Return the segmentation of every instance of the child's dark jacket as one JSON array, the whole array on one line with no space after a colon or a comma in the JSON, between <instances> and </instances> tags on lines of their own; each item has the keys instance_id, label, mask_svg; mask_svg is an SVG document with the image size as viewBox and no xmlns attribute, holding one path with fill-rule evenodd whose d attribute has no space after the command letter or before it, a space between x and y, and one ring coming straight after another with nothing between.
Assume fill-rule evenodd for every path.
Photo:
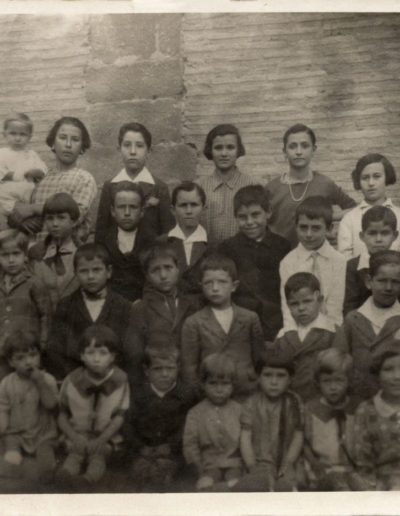
<instances>
[{"instance_id":1,"label":"child's dark jacket","mask_svg":"<svg viewBox=\"0 0 400 516\"><path fill-rule=\"evenodd\" d=\"M347 263L346 274L346 282L345 297L343 309L343 314L347 315L350 311L355 310L363 304L371 294L370 290L366 286L364 281L369 269L358 269L360 258L360 256L349 259Z\"/></svg>"},{"instance_id":2,"label":"child's dark jacket","mask_svg":"<svg viewBox=\"0 0 400 516\"><path fill-rule=\"evenodd\" d=\"M257 312L260 318L266 340L272 341L282 326L282 320L280 300L280 284L279 265L281 261L290 251L290 243L282 237L272 232L267 228L266 233L262 241L258 242L247 237L239 232L233 237L226 240L219 245L219 251L233 260L236 265L240 282L239 286L233 297L234 301L239 305Z\"/></svg>"}]
</instances>

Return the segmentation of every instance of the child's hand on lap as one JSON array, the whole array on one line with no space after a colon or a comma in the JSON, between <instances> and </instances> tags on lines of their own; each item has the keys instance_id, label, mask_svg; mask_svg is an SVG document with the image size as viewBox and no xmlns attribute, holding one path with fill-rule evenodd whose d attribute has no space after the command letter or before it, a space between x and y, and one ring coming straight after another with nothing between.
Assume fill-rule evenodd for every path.
<instances>
[{"instance_id":1,"label":"child's hand on lap","mask_svg":"<svg viewBox=\"0 0 400 516\"><path fill-rule=\"evenodd\" d=\"M103 454L105 450L104 449L104 448L106 444L102 439L98 438L94 439L92 439L88 441L86 447L88 454L92 455L93 454L101 453Z\"/></svg>"}]
</instances>

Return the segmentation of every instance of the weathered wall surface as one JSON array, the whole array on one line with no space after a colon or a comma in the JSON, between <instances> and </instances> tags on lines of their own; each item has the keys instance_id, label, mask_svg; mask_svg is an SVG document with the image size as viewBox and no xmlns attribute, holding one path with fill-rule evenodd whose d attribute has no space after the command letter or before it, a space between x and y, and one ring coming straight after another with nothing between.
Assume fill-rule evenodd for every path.
<instances>
[{"instance_id":1,"label":"weathered wall surface","mask_svg":"<svg viewBox=\"0 0 400 516\"><path fill-rule=\"evenodd\" d=\"M216 123L227 122L236 124L242 132L248 155L239 161L241 169L265 181L286 169L282 151L282 135L288 126L300 121L309 125L316 131L318 147L314 167L327 174L351 192L350 173L357 159L367 152L382 152L391 160L400 172L400 59L400 16L396 14L364 14L291 13L287 14L209 14L203 15L189 14L184 17L182 30L185 61L184 79L186 91L184 110L184 139L202 149L204 136ZM207 173L212 166L203 157L199 164L199 173ZM392 193L396 196L397 188Z\"/></svg>"}]
</instances>

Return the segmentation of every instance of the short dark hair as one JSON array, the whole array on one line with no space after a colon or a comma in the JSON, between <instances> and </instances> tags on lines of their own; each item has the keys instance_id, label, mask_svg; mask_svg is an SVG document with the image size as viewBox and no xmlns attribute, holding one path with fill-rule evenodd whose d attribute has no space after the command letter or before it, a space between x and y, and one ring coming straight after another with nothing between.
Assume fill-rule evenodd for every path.
<instances>
[{"instance_id":1,"label":"short dark hair","mask_svg":"<svg viewBox=\"0 0 400 516\"><path fill-rule=\"evenodd\" d=\"M111 183L112 187L111 188L111 205L114 206L115 202L116 195L121 192L134 192L140 197L141 201L141 206L143 206L145 202L145 197L143 189L139 183L135 183L131 181L121 181L117 183Z\"/></svg>"},{"instance_id":2,"label":"short dark hair","mask_svg":"<svg viewBox=\"0 0 400 516\"><path fill-rule=\"evenodd\" d=\"M167 344L169 345L160 347L151 344L146 346L144 351L143 360L143 368L147 369L152 366L153 362L156 360L167 360L175 362L177 364L179 364L179 351L176 346L175 346L170 343Z\"/></svg>"},{"instance_id":3,"label":"short dark hair","mask_svg":"<svg viewBox=\"0 0 400 516\"><path fill-rule=\"evenodd\" d=\"M293 376L295 372L295 366L293 361L285 359L273 354L265 352L262 352L256 361L255 366L255 373L259 376L264 368L267 367L283 369L287 370L290 376Z\"/></svg>"},{"instance_id":4,"label":"short dark hair","mask_svg":"<svg viewBox=\"0 0 400 516\"><path fill-rule=\"evenodd\" d=\"M204 148L203 152L205 156L208 160L212 160L212 147L214 139L219 136L223 136L231 134L236 136L238 149L237 154L237 158L245 155L245 148L242 141L241 136L238 129L234 125L228 124L221 124L216 126L207 134Z\"/></svg>"},{"instance_id":5,"label":"short dark hair","mask_svg":"<svg viewBox=\"0 0 400 516\"><path fill-rule=\"evenodd\" d=\"M400 265L400 252L393 250L384 250L376 253L370 256L369 263L369 273L372 278L379 272L380 267L384 266L389 264Z\"/></svg>"},{"instance_id":6,"label":"short dark hair","mask_svg":"<svg viewBox=\"0 0 400 516\"><path fill-rule=\"evenodd\" d=\"M27 234L21 232L16 229L7 229L0 231L0 251L4 244L11 242L15 242L18 248L25 254L27 254L28 250L29 239Z\"/></svg>"},{"instance_id":7,"label":"short dark hair","mask_svg":"<svg viewBox=\"0 0 400 516\"><path fill-rule=\"evenodd\" d=\"M201 383L205 383L208 378L229 379L233 384L236 380L237 371L235 362L228 354L221 352L216 352L205 357L201 363L200 368L200 374L199 374Z\"/></svg>"},{"instance_id":8,"label":"short dark hair","mask_svg":"<svg viewBox=\"0 0 400 516\"><path fill-rule=\"evenodd\" d=\"M176 206L177 199L179 192L183 191L188 192L196 191L200 198L202 205L204 206L206 202L206 195L204 189L198 184L194 182L190 181L184 181L175 187L172 192L171 198L171 202L172 206Z\"/></svg>"},{"instance_id":9,"label":"short dark hair","mask_svg":"<svg viewBox=\"0 0 400 516\"><path fill-rule=\"evenodd\" d=\"M40 344L40 340L39 335L35 332L28 329L15 329L6 337L3 350L3 354L6 360L11 360L14 354L18 352L27 352L34 348L41 352Z\"/></svg>"},{"instance_id":10,"label":"short dark hair","mask_svg":"<svg viewBox=\"0 0 400 516\"><path fill-rule=\"evenodd\" d=\"M175 250L169 243L165 242L159 242L161 243L156 243L144 250L140 255L140 261L143 269L145 273L147 273L151 263L152 262L157 259L164 258L168 258L172 259L176 266L178 266L178 258Z\"/></svg>"},{"instance_id":11,"label":"short dark hair","mask_svg":"<svg viewBox=\"0 0 400 516\"><path fill-rule=\"evenodd\" d=\"M395 357L400 355L400 343L397 343L399 349L394 349L391 345L390 348L392 349L386 349L382 352L374 353L373 354L372 362L370 368L370 373L374 375L379 375L381 369L384 363L387 359Z\"/></svg>"},{"instance_id":12,"label":"short dark hair","mask_svg":"<svg viewBox=\"0 0 400 516\"><path fill-rule=\"evenodd\" d=\"M98 258L103 262L106 267L109 267L111 264L111 259L109 254L107 250L103 245L96 243L87 243L80 246L77 250L74 256L73 262L75 270L78 266L79 260L83 258L89 261Z\"/></svg>"},{"instance_id":13,"label":"short dark hair","mask_svg":"<svg viewBox=\"0 0 400 516\"><path fill-rule=\"evenodd\" d=\"M355 190L360 190L361 188L360 180L361 174L365 167L371 164L376 163L380 163L383 165L385 174L385 185L393 185L396 181L396 173L394 168L390 161L384 156L378 153L371 153L366 155L365 155L358 160L354 169L351 174L352 179Z\"/></svg>"},{"instance_id":14,"label":"short dark hair","mask_svg":"<svg viewBox=\"0 0 400 516\"><path fill-rule=\"evenodd\" d=\"M121 344L119 338L113 330L107 326L99 324L95 324L86 328L83 333L79 341L79 349L80 353L84 352L86 348L93 344L96 347L100 347L104 346L112 353L116 354L120 353L121 349Z\"/></svg>"},{"instance_id":15,"label":"short dark hair","mask_svg":"<svg viewBox=\"0 0 400 516\"><path fill-rule=\"evenodd\" d=\"M331 203L328 198L321 196L310 196L304 200L297 206L295 214L295 222L297 226L297 224L301 215L303 215L310 219L315 219L322 218L325 222L327 229L331 226L333 218L333 211Z\"/></svg>"},{"instance_id":16,"label":"short dark hair","mask_svg":"<svg viewBox=\"0 0 400 516\"><path fill-rule=\"evenodd\" d=\"M385 226L389 226L394 232L397 230L397 220L396 216L393 211L389 208L381 205L376 205L367 210L362 216L361 225L364 233L372 223L377 222L382 222Z\"/></svg>"},{"instance_id":17,"label":"short dark hair","mask_svg":"<svg viewBox=\"0 0 400 516\"><path fill-rule=\"evenodd\" d=\"M298 123L294 125L287 129L283 136L283 149L285 150L289 136L292 134L297 134L295 133L303 132L307 133L310 137L313 146L317 145L316 144L316 137L314 131L309 127L301 123Z\"/></svg>"},{"instance_id":18,"label":"short dark hair","mask_svg":"<svg viewBox=\"0 0 400 516\"><path fill-rule=\"evenodd\" d=\"M202 281L205 271L211 270L215 271L220 270L226 271L232 280L233 281L237 281L237 269L234 261L226 256L222 254L213 253L208 255L201 261L200 266L200 276Z\"/></svg>"},{"instance_id":19,"label":"short dark hair","mask_svg":"<svg viewBox=\"0 0 400 516\"><path fill-rule=\"evenodd\" d=\"M72 196L64 192L60 192L53 195L46 200L43 209L42 214L44 218L47 214L69 213L71 220L75 221L79 219L80 213L79 206L72 197Z\"/></svg>"},{"instance_id":20,"label":"short dark hair","mask_svg":"<svg viewBox=\"0 0 400 516\"><path fill-rule=\"evenodd\" d=\"M145 142L148 150L150 150L152 142L152 136L149 130L143 125L139 123L135 122L130 122L122 125L119 130L118 138L118 142L119 146L120 146L126 133L130 131L139 133L142 135Z\"/></svg>"},{"instance_id":21,"label":"short dark hair","mask_svg":"<svg viewBox=\"0 0 400 516\"><path fill-rule=\"evenodd\" d=\"M303 288L309 288L312 292L321 291L320 283L318 279L312 273L304 272L298 272L289 277L284 286L284 290L286 299L288 299L290 295L297 292Z\"/></svg>"},{"instance_id":22,"label":"short dark hair","mask_svg":"<svg viewBox=\"0 0 400 516\"><path fill-rule=\"evenodd\" d=\"M59 129L63 124L70 125L74 126L80 129L81 133L82 142L81 149L81 154L91 147L91 141L89 133L86 127L80 119L75 117L65 116L57 120L52 127L49 132L46 139L46 144L51 148L54 153L53 147L57 133Z\"/></svg>"},{"instance_id":23,"label":"short dark hair","mask_svg":"<svg viewBox=\"0 0 400 516\"><path fill-rule=\"evenodd\" d=\"M18 122L24 124L27 128L29 131L31 135L33 131L33 123L29 116L24 113L15 113L8 116L7 117L4 121L3 126L4 131L6 131L8 127L8 125L14 122Z\"/></svg>"},{"instance_id":24,"label":"short dark hair","mask_svg":"<svg viewBox=\"0 0 400 516\"><path fill-rule=\"evenodd\" d=\"M239 189L234 196L233 202L234 214L236 216L239 209L243 206L247 207L252 204L256 204L261 206L265 212L270 212L270 192L260 184L254 184L245 186Z\"/></svg>"}]
</instances>

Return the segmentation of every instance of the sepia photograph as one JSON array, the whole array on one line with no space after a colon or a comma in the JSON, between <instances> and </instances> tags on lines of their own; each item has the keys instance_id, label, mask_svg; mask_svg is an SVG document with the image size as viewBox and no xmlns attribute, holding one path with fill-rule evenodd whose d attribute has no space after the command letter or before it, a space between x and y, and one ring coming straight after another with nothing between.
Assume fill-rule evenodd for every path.
<instances>
[{"instance_id":1,"label":"sepia photograph","mask_svg":"<svg viewBox=\"0 0 400 516\"><path fill-rule=\"evenodd\" d=\"M106 9L79 8L79 2L64 2L66 9L14 6L0 5L0 492L10 504L1 514L35 514L34 499L50 514L378 514L394 514L400 488L400 159L400 12L334 12L266 12L267 1L230 2L231 10L217 3L206 11L175 2L163 12L141 2L110 2ZM23 510L12 505L27 500Z\"/></svg>"}]
</instances>

